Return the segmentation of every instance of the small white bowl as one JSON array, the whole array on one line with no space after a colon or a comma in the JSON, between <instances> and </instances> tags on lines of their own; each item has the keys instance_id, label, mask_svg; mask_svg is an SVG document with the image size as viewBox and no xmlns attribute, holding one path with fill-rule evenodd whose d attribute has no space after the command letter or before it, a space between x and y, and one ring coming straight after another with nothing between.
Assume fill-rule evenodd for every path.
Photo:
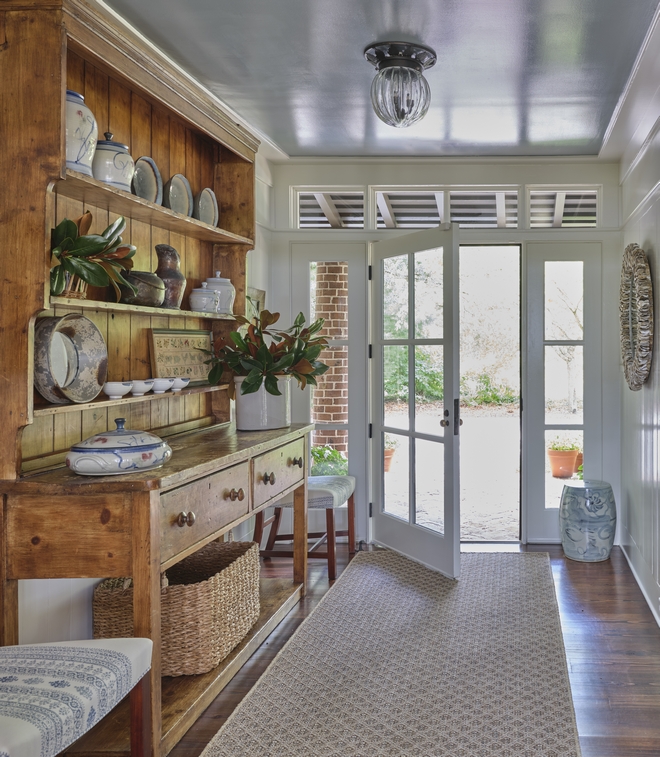
<instances>
[{"instance_id":1,"label":"small white bowl","mask_svg":"<svg viewBox=\"0 0 660 757\"><path fill-rule=\"evenodd\" d=\"M173 383L174 379L170 378L157 378L153 380L153 390L154 394L160 394L165 392L172 388Z\"/></svg>"},{"instance_id":2,"label":"small white bowl","mask_svg":"<svg viewBox=\"0 0 660 757\"><path fill-rule=\"evenodd\" d=\"M106 382L103 387L104 393L111 399L119 399L128 393L132 389L133 382L129 381L122 382Z\"/></svg>"},{"instance_id":3,"label":"small white bowl","mask_svg":"<svg viewBox=\"0 0 660 757\"><path fill-rule=\"evenodd\" d=\"M133 380L131 392L133 396L142 396L150 391L153 387L154 383L154 379L148 379L146 380Z\"/></svg>"},{"instance_id":4,"label":"small white bowl","mask_svg":"<svg viewBox=\"0 0 660 757\"><path fill-rule=\"evenodd\" d=\"M187 377L176 377L173 379L172 392L176 392L187 387L191 379Z\"/></svg>"}]
</instances>

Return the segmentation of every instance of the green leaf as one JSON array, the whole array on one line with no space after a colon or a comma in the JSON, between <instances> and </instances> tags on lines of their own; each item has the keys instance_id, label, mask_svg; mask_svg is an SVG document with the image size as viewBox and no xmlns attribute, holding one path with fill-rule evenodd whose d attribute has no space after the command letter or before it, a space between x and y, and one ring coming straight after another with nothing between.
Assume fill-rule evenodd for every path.
<instances>
[{"instance_id":1,"label":"green leaf","mask_svg":"<svg viewBox=\"0 0 660 757\"><path fill-rule=\"evenodd\" d=\"M70 238L72 241L76 239L78 235L78 230L74 221L65 218L64 220L53 229L51 236L52 247L59 247L66 238Z\"/></svg>"},{"instance_id":2,"label":"green leaf","mask_svg":"<svg viewBox=\"0 0 660 757\"><path fill-rule=\"evenodd\" d=\"M123 216L119 216L113 223L106 228L102 234L106 241L111 239L122 234L126 227L126 221Z\"/></svg>"},{"instance_id":3,"label":"green leaf","mask_svg":"<svg viewBox=\"0 0 660 757\"><path fill-rule=\"evenodd\" d=\"M265 376L264 383L265 388L271 395L280 396L282 394L279 389L279 383L277 377L272 375Z\"/></svg>"},{"instance_id":4,"label":"green leaf","mask_svg":"<svg viewBox=\"0 0 660 757\"><path fill-rule=\"evenodd\" d=\"M89 256L97 254L103 251L107 245L106 241L102 236L94 235L90 235L78 238L70 249L70 254L77 256Z\"/></svg>"},{"instance_id":5,"label":"green leaf","mask_svg":"<svg viewBox=\"0 0 660 757\"><path fill-rule=\"evenodd\" d=\"M249 354L249 350L245 341L241 335L237 332L230 332L230 338L239 349L244 352Z\"/></svg>"},{"instance_id":6,"label":"green leaf","mask_svg":"<svg viewBox=\"0 0 660 757\"><path fill-rule=\"evenodd\" d=\"M70 263L74 273L78 275L82 280L93 286L97 286L102 287L107 286L110 282L107 272L97 263L93 263L83 258L71 257L66 262Z\"/></svg>"},{"instance_id":7,"label":"green leaf","mask_svg":"<svg viewBox=\"0 0 660 757\"><path fill-rule=\"evenodd\" d=\"M66 278L65 275L65 270L63 266L59 265L51 270L50 277L50 283L51 293L56 296L61 295L64 290Z\"/></svg>"},{"instance_id":8,"label":"green leaf","mask_svg":"<svg viewBox=\"0 0 660 757\"><path fill-rule=\"evenodd\" d=\"M256 359L263 365L265 369L269 369L273 364L273 358L266 345L262 344L257 351Z\"/></svg>"},{"instance_id":9,"label":"green leaf","mask_svg":"<svg viewBox=\"0 0 660 757\"><path fill-rule=\"evenodd\" d=\"M220 381L222 376L223 370L223 366L220 364L215 364L211 369L208 375L209 384L213 385L217 385Z\"/></svg>"},{"instance_id":10,"label":"green leaf","mask_svg":"<svg viewBox=\"0 0 660 757\"><path fill-rule=\"evenodd\" d=\"M241 395L244 395L254 393L259 390L262 384L263 376L259 373L257 380L253 382L249 381L248 377L245 378L241 384Z\"/></svg>"}]
</instances>

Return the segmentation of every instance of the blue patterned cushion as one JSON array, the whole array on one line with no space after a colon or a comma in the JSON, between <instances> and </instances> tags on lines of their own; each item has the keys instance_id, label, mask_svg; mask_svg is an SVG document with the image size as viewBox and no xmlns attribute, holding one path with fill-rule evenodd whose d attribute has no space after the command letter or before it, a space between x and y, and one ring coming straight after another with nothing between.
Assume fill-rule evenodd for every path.
<instances>
[{"instance_id":1,"label":"blue patterned cushion","mask_svg":"<svg viewBox=\"0 0 660 757\"><path fill-rule=\"evenodd\" d=\"M354 476L309 476L308 481L308 509L324 509L337 508L344 505L354 491L356 480ZM274 504L279 507L289 507L293 505L293 495L289 494Z\"/></svg>"},{"instance_id":2,"label":"blue patterned cushion","mask_svg":"<svg viewBox=\"0 0 660 757\"><path fill-rule=\"evenodd\" d=\"M106 715L134 686L151 667L152 640L139 639L111 639L0 647L0 757L52 757L70 745Z\"/></svg>"}]
</instances>

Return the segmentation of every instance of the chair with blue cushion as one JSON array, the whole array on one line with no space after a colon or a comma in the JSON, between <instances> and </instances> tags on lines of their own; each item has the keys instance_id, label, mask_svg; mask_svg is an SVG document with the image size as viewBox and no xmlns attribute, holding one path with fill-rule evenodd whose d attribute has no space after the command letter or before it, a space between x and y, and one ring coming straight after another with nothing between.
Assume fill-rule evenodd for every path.
<instances>
[{"instance_id":1,"label":"chair with blue cushion","mask_svg":"<svg viewBox=\"0 0 660 757\"><path fill-rule=\"evenodd\" d=\"M150 757L152 751L150 677L152 640L144 638L116 638L0 647L0 757L53 757L68 747L110 712L126 695L130 694L131 724L131 756L136 757Z\"/></svg>"},{"instance_id":2,"label":"chair with blue cushion","mask_svg":"<svg viewBox=\"0 0 660 757\"><path fill-rule=\"evenodd\" d=\"M323 558L328 560L328 576L331 581L336 578L336 536L348 536L349 554L355 554L355 511L354 504L355 476L312 476L308 478L308 509L326 509L326 531L322 532L308 533L308 539L317 539L308 551L308 558ZM253 541L261 544L264 528L272 523L265 549L260 551L261 557L292 557L294 552L275 549L275 542L280 541L293 541L293 534L278 534L283 508L293 506L293 495L289 494L276 503L273 515L265 520L263 511L258 512L255 517L255 526ZM347 506L348 526L347 530L335 531L335 510ZM328 544L325 552L319 552L318 549L324 541Z\"/></svg>"}]
</instances>

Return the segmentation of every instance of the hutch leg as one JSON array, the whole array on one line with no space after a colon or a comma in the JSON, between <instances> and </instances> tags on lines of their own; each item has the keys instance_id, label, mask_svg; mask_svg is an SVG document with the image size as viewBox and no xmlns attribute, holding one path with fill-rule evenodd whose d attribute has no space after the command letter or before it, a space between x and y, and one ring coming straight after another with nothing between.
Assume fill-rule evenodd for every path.
<instances>
[{"instance_id":1,"label":"hutch leg","mask_svg":"<svg viewBox=\"0 0 660 757\"><path fill-rule=\"evenodd\" d=\"M134 592L133 618L134 622L134 636L139 637L147 637L153 639L152 665L150 673L152 740L152 753L156 756L160 754L160 746L162 726L161 709L161 658L160 635L161 610L160 603L160 507L159 492L137 493L132 498L132 572Z\"/></svg>"},{"instance_id":2,"label":"hutch leg","mask_svg":"<svg viewBox=\"0 0 660 757\"><path fill-rule=\"evenodd\" d=\"M0 510L0 645L5 646L18 644L18 580L9 580L7 576L8 564L8 542L6 530L6 516L7 508L6 495L0 501L1 505Z\"/></svg>"},{"instance_id":3,"label":"hutch leg","mask_svg":"<svg viewBox=\"0 0 660 757\"><path fill-rule=\"evenodd\" d=\"M308 534L307 516L307 478L305 477L302 484L294 491L293 548L293 563L294 575L293 579L295 583L302 583L302 596L304 596L306 590L307 570Z\"/></svg>"}]
</instances>

